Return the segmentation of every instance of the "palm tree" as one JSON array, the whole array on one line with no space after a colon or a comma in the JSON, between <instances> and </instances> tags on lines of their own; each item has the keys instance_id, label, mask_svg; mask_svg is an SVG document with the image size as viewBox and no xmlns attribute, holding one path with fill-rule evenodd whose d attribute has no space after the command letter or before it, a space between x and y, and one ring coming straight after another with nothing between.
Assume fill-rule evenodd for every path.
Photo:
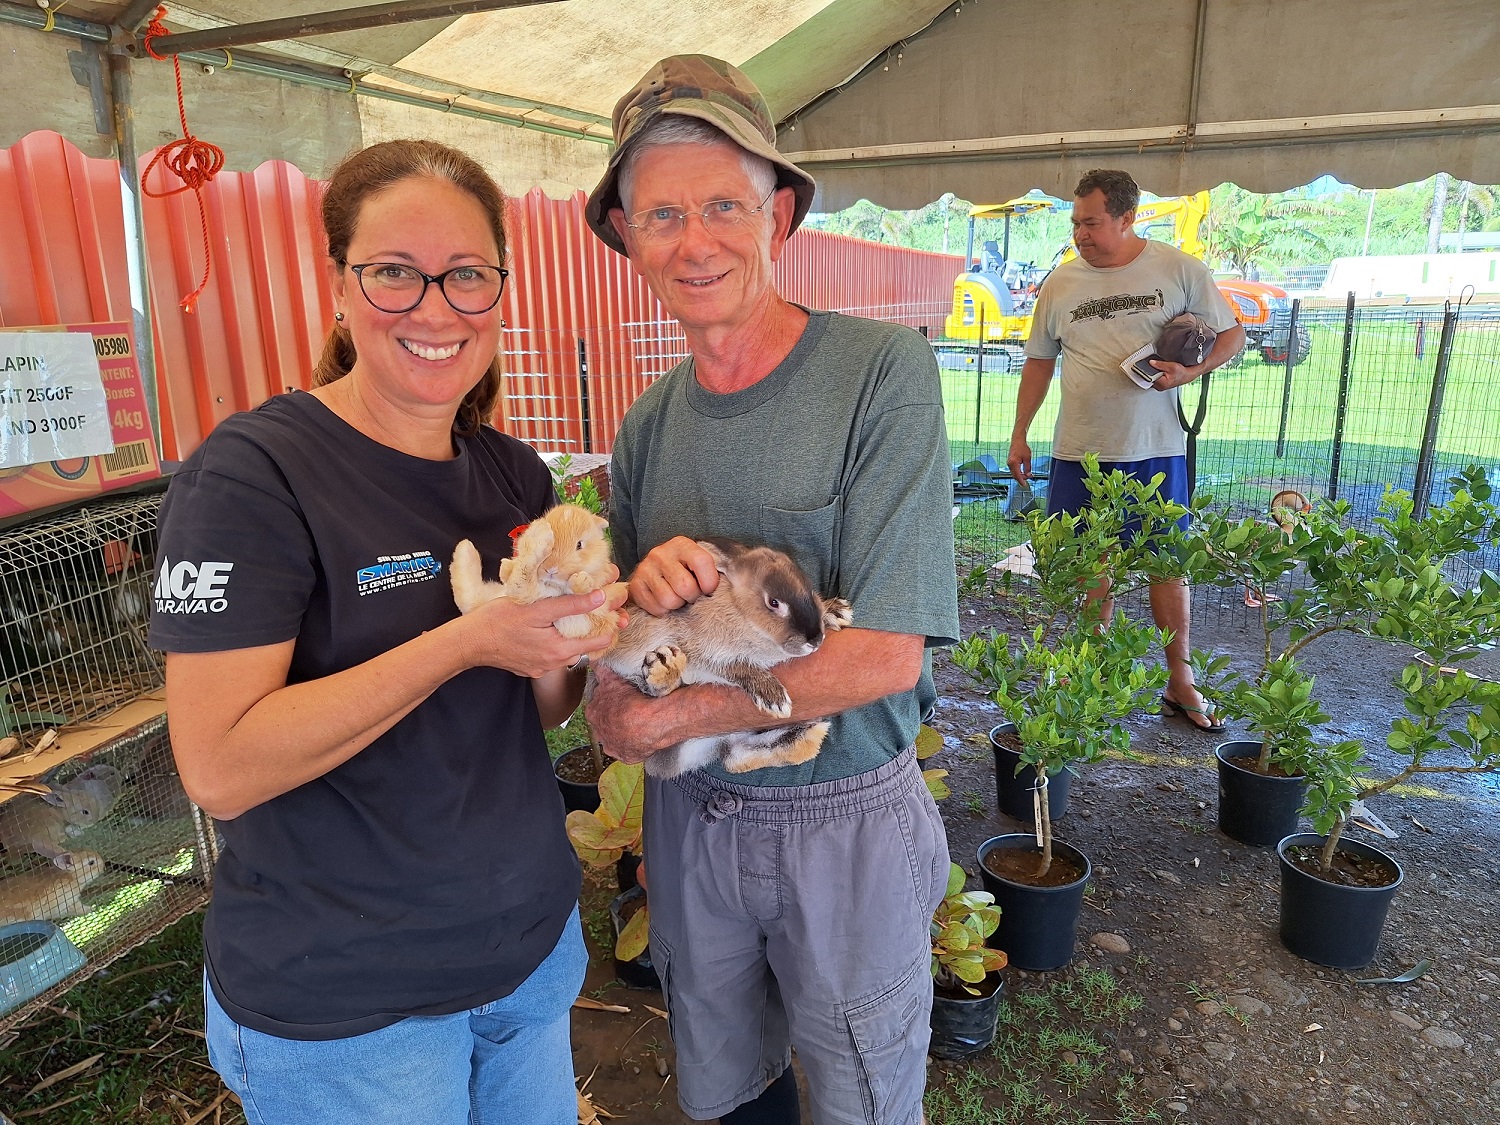
<instances>
[{"instance_id":1,"label":"palm tree","mask_svg":"<svg viewBox=\"0 0 1500 1125\"><path fill-rule=\"evenodd\" d=\"M1304 259L1310 254L1327 255L1328 249L1323 237L1306 222L1308 217L1329 215L1333 211L1328 203L1285 195L1259 196L1229 183L1213 191L1204 239L1210 256L1229 269L1246 276L1252 275L1258 263L1282 264Z\"/></svg>"},{"instance_id":2,"label":"palm tree","mask_svg":"<svg viewBox=\"0 0 1500 1125\"><path fill-rule=\"evenodd\" d=\"M1440 171L1434 178L1432 202L1428 215L1429 222L1426 249L1426 254L1434 254L1439 251L1441 234L1448 191L1448 174Z\"/></svg>"}]
</instances>

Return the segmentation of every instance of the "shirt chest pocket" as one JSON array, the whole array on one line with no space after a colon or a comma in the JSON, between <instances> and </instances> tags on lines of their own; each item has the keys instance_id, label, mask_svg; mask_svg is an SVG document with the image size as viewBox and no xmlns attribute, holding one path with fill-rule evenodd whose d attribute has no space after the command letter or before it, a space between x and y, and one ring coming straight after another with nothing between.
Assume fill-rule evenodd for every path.
<instances>
[{"instance_id":1,"label":"shirt chest pocket","mask_svg":"<svg viewBox=\"0 0 1500 1125\"><path fill-rule=\"evenodd\" d=\"M825 597L837 594L839 536L842 508L842 496L837 496L827 504L811 510L794 510L763 505L761 511L763 543L789 553L806 572L815 589Z\"/></svg>"}]
</instances>

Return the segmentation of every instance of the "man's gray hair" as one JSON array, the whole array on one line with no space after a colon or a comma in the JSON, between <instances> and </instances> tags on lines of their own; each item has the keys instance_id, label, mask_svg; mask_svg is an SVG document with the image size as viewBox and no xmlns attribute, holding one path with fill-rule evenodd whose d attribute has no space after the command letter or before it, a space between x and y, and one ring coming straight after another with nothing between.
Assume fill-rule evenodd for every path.
<instances>
[{"instance_id":1,"label":"man's gray hair","mask_svg":"<svg viewBox=\"0 0 1500 1125\"><path fill-rule=\"evenodd\" d=\"M672 144L729 145L737 150L743 168L755 193L754 203L758 203L773 191L777 182L776 169L770 161L740 147L725 133L703 120L678 114L663 114L632 141L619 169L618 186L622 207L629 215L634 167L642 152L648 147Z\"/></svg>"},{"instance_id":2,"label":"man's gray hair","mask_svg":"<svg viewBox=\"0 0 1500 1125\"><path fill-rule=\"evenodd\" d=\"M1097 189L1105 195L1107 213L1117 219L1136 209L1139 203L1140 189L1129 173L1122 170L1096 169L1087 172L1079 181L1074 191L1075 198L1084 198Z\"/></svg>"}]
</instances>

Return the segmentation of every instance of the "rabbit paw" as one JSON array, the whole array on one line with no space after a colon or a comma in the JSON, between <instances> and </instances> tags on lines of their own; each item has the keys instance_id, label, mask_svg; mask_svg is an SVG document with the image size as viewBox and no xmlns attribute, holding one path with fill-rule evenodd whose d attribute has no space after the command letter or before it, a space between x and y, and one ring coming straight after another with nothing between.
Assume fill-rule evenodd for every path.
<instances>
[{"instance_id":1,"label":"rabbit paw","mask_svg":"<svg viewBox=\"0 0 1500 1125\"><path fill-rule=\"evenodd\" d=\"M643 662L642 671L646 694L658 697L669 693L681 685L687 662L686 654L674 645L662 645L647 655Z\"/></svg>"},{"instance_id":2,"label":"rabbit paw","mask_svg":"<svg viewBox=\"0 0 1500 1125\"><path fill-rule=\"evenodd\" d=\"M746 678L742 685L751 696L756 707L767 714L777 718L788 718L792 711L792 701L784 686L769 671L762 674Z\"/></svg>"},{"instance_id":3,"label":"rabbit paw","mask_svg":"<svg viewBox=\"0 0 1500 1125\"><path fill-rule=\"evenodd\" d=\"M824 602L823 624L826 631L838 631L852 625L852 606L847 600L840 598L831 598Z\"/></svg>"}]
</instances>

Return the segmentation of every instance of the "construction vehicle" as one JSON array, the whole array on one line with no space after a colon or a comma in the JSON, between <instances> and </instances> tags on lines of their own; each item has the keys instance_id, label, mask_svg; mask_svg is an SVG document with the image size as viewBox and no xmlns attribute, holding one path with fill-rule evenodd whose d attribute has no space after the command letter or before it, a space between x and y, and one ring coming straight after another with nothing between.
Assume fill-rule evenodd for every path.
<instances>
[{"instance_id":1,"label":"construction vehicle","mask_svg":"<svg viewBox=\"0 0 1500 1125\"><path fill-rule=\"evenodd\" d=\"M970 262L975 221L999 216L1005 219L1005 250L995 250L996 242L985 242L978 264L955 280L952 310L945 321L945 335L956 342L998 344L1003 352L1016 352L1030 333L1032 307L1043 272L1027 264L1007 261L1010 217L1053 205L1049 201L1029 196L999 204L973 207L970 219ZM1283 288L1239 278L1216 279L1216 286L1246 332L1247 348L1259 351L1266 363L1285 364L1292 302ZM1143 237L1166 242L1201 261L1207 253L1198 231L1208 212L1209 195L1207 191L1138 205L1134 230ZM1297 325L1294 364L1303 364L1312 349L1307 327ZM1055 256L1052 269L1077 255L1071 240Z\"/></svg>"},{"instance_id":2,"label":"construction vehicle","mask_svg":"<svg viewBox=\"0 0 1500 1125\"><path fill-rule=\"evenodd\" d=\"M973 265L954 282L953 308L945 323L945 335L952 340L976 342L983 336L984 342L1008 345L1007 351L1016 351L1029 334L1031 325L1031 308L1041 281L1047 272L1027 263L1013 262L1010 257L1011 218L1053 208L1057 204L1043 197L1027 196L992 205L976 205L970 209L966 258ZM978 220L1003 219L1003 242L983 241L977 260L973 253Z\"/></svg>"}]
</instances>

